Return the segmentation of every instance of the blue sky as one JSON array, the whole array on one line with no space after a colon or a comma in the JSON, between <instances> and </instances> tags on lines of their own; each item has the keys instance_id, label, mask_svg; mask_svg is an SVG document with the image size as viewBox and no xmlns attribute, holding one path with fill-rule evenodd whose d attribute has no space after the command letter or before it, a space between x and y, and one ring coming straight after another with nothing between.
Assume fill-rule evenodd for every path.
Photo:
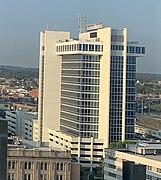
<instances>
[{"instance_id":1,"label":"blue sky","mask_svg":"<svg viewBox=\"0 0 161 180\"><path fill-rule=\"evenodd\" d=\"M88 17L88 23L97 23L101 22L105 25L115 28L128 27L128 32L129 40L136 40L146 45L147 49L146 57L138 59L138 72L161 73L161 0L88 0L1 0L0 5L0 64L30 67L38 67L39 49L39 32L45 30L47 22L48 21L49 29L66 30L70 30L74 38L77 34L77 21L78 13L82 16Z\"/></svg>"}]
</instances>

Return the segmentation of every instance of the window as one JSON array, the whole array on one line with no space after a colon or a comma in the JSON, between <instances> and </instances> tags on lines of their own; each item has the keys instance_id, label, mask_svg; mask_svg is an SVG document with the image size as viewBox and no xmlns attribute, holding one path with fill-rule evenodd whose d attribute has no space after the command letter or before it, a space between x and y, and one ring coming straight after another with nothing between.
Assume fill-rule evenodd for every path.
<instances>
[{"instance_id":1,"label":"window","mask_svg":"<svg viewBox=\"0 0 161 180\"><path fill-rule=\"evenodd\" d=\"M60 170L64 170L64 167L62 162L60 165Z\"/></svg>"},{"instance_id":2,"label":"window","mask_svg":"<svg viewBox=\"0 0 161 180\"><path fill-rule=\"evenodd\" d=\"M23 168L27 169L27 162L25 162L25 167Z\"/></svg>"},{"instance_id":3,"label":"window","mask_svg":"<svg viewBox=\"0 0 161 180\"><path fill-rule=\"evenodd\" d=\"M59 163L57 163L57 168L55 169L59 170Z\"/></svg>"},{"instance_id":4,"label":"window","mask_svg":"<svg viewBox=\"0 0 161 180\"><path fill-rule=\"evenodd\" d=\"M12 165L12 169L15 169L15 162L13 160Z\"/></svg>"},{"instance_id":5,"label":"window","mask_svg":"<svg viewBox=\"0 0 161 180\"><path fill-rule=\"evenodd\" d=\"M43 174L40 175L40 180L43 180Z\"/></svg>"},{"instance_id":6,"label":"window","mask_svg":"<svg viewBox=\"0 0 161 180\"><path fill-rule=\"evenodd\" d=\"M44 180L47 180L48 179L47 174L44 174Z\"/></svg>"},{"instance_id":7,"label":"window","mask_svg":"<svg viewBox=\"0 0 161 180\"><path fill-rule=\"evenodd\" d=\"M95 45L95 51L100 51L100 45Z\"/></svg>"},{"instance_id":8,"label":"window","mask_svg":"<svg viewBox=\"0 0 161 180\"><path fill-rule=\"evenodd\" d=\"M88 44L83 44L83 51L88 51Z\"/></svg>"},{"instance_id":9,"label":"window","mask_svg":"<svg viewBox=\"0 0 161 180\"><path fill-rule=\"evenodd\" d=\"M9 161L8 164L8 169L11 169L11 161Z\"/></svg>"},{"instance_id":10,"label":"window","mask_svg":"<svg viewBox=\"0 0 161 180\"><path fill-rule=\"evenodd\" d=\"M10 180L10 172L8 175L8 180Z\"/></svg>"},{"instance_id":11,"label":"window","mask_svg":"<svg viewBox=\"0 0 161 180\"><path fill-rule=\"evenodd\" d=\"M94 32L90 33L90 38L96 38L97 36L97 32Z\"/></svg>"},{"instance_id":12,"label":"window","mask_svg":"<svg viewBox=\"0 0 161 180\"><path fill-rule=\"evenodd\" d=\"M56 178L56 180L63 180L63 175L57 175Z\"/></svg>"},{"instance_id":13,"label":"window","mask_svg":"<svg viewBox=\"0 0 161 180\"><path fill-rule=\"evenodd\" d=\"M147 166L147 168L150 172L152 170L152 166Z\"/></svg>"},{"instance_id":14,"label":"window","mask_svg":"<svg viewBox=\"0 0 161 180\"><path fill-rule=\"evenodd\" d=\"M136 47L136 53L140 53L141 49L140 47Z\"/></svg>"},{"instance_id":15,"label":"window","mask_svg":"<svg viewBox=\"0 0 161 180\"><path fill-rule=\"evenodd\" d=\"M142 47L142 54L145 54L145 47Z\"/></svg>"},{"instance_id":16,"label":"window","mask_svg":"<svg viewBox=\"0 0 161 180\"><path fill-rule=\"evenodd\" d=\"M28 165L28 169L31 169L31 162L29 162Z\"/></svg>"},{"instance_id":17,"label":"window","mask_svg":"<svg viewBox=\"0 0 161 180\"><path fill-rule=\"evenodd\" d=\"M31 180L31 174L28 174L28 180Z\"/></svg>"},{"instance_id":18,"label":"window","mask_svg":"<svg viewBox=\"0 0 161 180\"><path fill-rule=\"evenodd\" d=\"M45 50L45 46L42 46L42 50L44 51Z\"/></svg>"},{"instance_id":19,"label":"window","mask_svg":"<svg viewBox=\"0 0 161 180\"><path fill-rule=\"evenodd\" d=\"M101 45L101 52L103 52L103 45Z\"/></svg>"},{"instance_id":20,"label":"window","mask_svg":"<svg viewBox=\"0 0 161 180\"><path fill-rule=\"evenodd\" d=\"M107 165L110 167L108 168L116 169L116 166L112 164Z\"/></svg>"},{"instance_id":21,"label":"window","mask_svg":"<svg viewBox=\"0 0 161 180\"><path fill-rule=\"evenodd\" d=\"M41 161L40 169L43 170L43 163Z\"/></svg>"},{"instance_id":22,"label":"window","mask_svg":"<svg viewBox=\"0 0 161 180\"><path fill-rule=\"evenodd\" d=\"M116 178L116 174L109 172L108 171L108 175L112 177Z\"/></svg>"},{"instance_id":23,"label":"window","mask_svg":"<svg viewBox=\"0 0 161 180\"><path fill-rule=\"evenodd\" d=\"M47 170L48 168L48 166L47 162L41 162L40 166L41 170Z\"/></svg>"},{"instance_id":24,"label":"window","mask_svg":"<svg viewBox=\"0 0 161 180\"><path fill-rule=\"evenodd\" d=\"M111 160L114 160L115 162L116 158L115 157L109 156L107 157Z\"/></svg>"},{"instance_id":25,"label":"window","mask_svg":"<svg viewBox=\"0 0 161 180\"><path fill-rule=\"evenodd\" d=\"M63 180L63 175L60 175L59 180Z\"/></svg>"},{"instance_id":26,"label":"window","mask_svg":"<svg viewBox=\"0 0 161 180\"><path fill-rule=\"evenodd\" d=\"M31 180L31 174L26 174L25 172L24 176L24 180Z\"/></svg>"},{"instance_id":27,"label":"window","mask_svg":"<svg viewBox=\"0 0 161 180\"><path fill-rule=\"evenodd\" d=\"M73 47L74 51L76 51L76 49L77 45L75 43L74 45L74 49Z\"/></svg>"},{"instance_id":28,"label":"window","mask_svg":"<svg viewBox=\"0 0 161 180\"><path fill-rule=\"evenodd\" d=\"M146 175L146 179L151 180L152 180L152 176L148 175Z\"/></svg>"},{"instance_id":29,"label":"window","mask_svg":"<svg viewBox=\"0 0 161 180\"><path fill-rule=\"evenodd\" d=\"M45 162L44 165L44 170L47 170L47 162Z\"/></svg>"},{"instance_id":30,"label":"window","mask_svg":"<svg viewBox=\"0 0 161 180\"><path fill-rule=\"evenodd\" d=\"M160 173L161 173L161 169L159 168L157 168L157 172Z\"/></svg>"},{"instance_id":31,"label":"window","mask_svg":"<svg viewBox=\"0 0 161 180\"><path fill-rule=\"evenodd\" d=\"M114 42L124 42L124 36L122 35L112 35L111 37L111 41Z\"/></svg>"},{"instance_id":32,"label":"window","mask_svg":"<svg viewBox=\"0 0 161 180\"><path fill-rule=\"evenodd\" d=\"M8 180L15 180L14 175L13 173L9 173L8 176Z\"/></svg>"},{"instance_id":33,"label":"window","mask_svg":"<svg viewBox=\"0 0 161 180\"><path fill-rule=\"evenodd\" d=\"M24 180L27 180L27 174L24 174Z\"/></svg>"},{"instance_id":34,"label":"window","mask_svg":"<svg viewBox=\"0 0 161 180\"><path fill-rule=\"evenodd\" d=\"M78 44L77 49L79 51L83 50L81 49L82 45L80 44Z\"/></svg>"},{"instance_id":35,"label":"window","mask_svg":"<svg viewBox=\"0 0 161 180\"><path fill-rule=\"evenodd\" d=\"M89 47L89 51L94 51L94 45L91 45L90 43Z\"/></svg>"},{"instance_id":36,"label":"window","mask_svg":"<svg viewBox=\"0 0 161 180\"><path fill-rule=\"evenodd\" d=\"M40 180L47 180L48 179L48 175L46 174L41 174L40 176Z\"/></svg>"},{"instance_id":37,"label":"window","mask_svg":"<svg viewBox=\"0 0 161 180\"><path fill-rule=\"evenodd\" d=\"M116 50L116 46L115 45L111 45L111 50Z\"/></svg>"}]
</instances>

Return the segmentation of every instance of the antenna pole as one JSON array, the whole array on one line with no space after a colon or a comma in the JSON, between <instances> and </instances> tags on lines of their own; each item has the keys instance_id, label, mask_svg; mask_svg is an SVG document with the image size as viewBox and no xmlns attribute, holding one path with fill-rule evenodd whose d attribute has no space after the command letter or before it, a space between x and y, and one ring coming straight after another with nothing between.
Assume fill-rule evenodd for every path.
<instances>
[{"instance_id":1,"label":"antenna pole","mask_svg":"<svg viewBox=\"0 0 161 180\"><path fill-rule=\"evenodd\" d=\"M78 36L81 31L80 28L81 30L81 19L79 11L78 14Z\"/></svg>"},{"instance_id":2,"label":"antenna pole","mask_svg":"<svg viewBox=\"0 0 161 180\"><path fill-rule=\"evenodd\" d=\"M87 19L87 17L80 17L78 13L78 33L82 33L86 31Z\"/></svg>"},{"instance_id":3,"label":"antenna pole","mask_svg":"<svg viewBox=\"0 0 161 180\"><path fill-rule=\"evenodd\" d=\"M48 32L48 19L47 21L46 28Z\"/></svg>"}]
</instances>

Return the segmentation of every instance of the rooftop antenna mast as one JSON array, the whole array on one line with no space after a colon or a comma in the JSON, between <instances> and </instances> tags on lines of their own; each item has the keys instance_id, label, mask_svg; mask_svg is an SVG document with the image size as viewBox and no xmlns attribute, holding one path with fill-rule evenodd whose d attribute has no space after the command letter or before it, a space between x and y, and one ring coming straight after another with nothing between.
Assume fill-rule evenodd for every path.
<instances>
[{"instance_id":1,"label":"rooftop antenna mast","mask_svg":"<svg viewBox=\"0 0 161 180\"><path fill-rule=\"evenodd\" d=\"M86 31L87 19L87 17L80 17L78 13L78 33L82 33Z\"/></svg>"},{"instance_id":2,"label":"rooftop antenna mast","mask_svg":"<svg viewBox=\"0 0 161 180\"><path fill-rule=\"evenodd\" d=\"M48 21L47 19L46 29L48 32Z\"/></svg>"}]
</instances>

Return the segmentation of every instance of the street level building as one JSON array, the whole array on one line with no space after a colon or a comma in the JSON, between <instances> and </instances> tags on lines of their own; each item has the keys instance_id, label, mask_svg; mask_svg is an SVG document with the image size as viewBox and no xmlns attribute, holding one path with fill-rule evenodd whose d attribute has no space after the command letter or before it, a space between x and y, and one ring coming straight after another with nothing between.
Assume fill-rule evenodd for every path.
<instances>
[{"instance_id":1,"label":"street level building","mask_svg":"<svg viewBox=\"0 0 161 180\"><path fill-rule=\"evenodd\" d=\"M79 180L79 171L79 167L77 163L75 167L73 163L71 168L71 155L70 151L67 151L56 147L50 148L44 144L44 145L40 147L30 142L23 141L23 145L21 141L15 141L13 145L9 145L8 148L8 180L14 180L12 179L23 180ZM74 174L78 176L75 176L71 174L71 170L72 166L75 170ZM72 177L77 177L76 179L72 179Z\"/></svg>"},{"instance_id":2,"label":"street level building","mask_svg":"<svg viewBox=\"0 0 161 180\"><path fill-rule=\"evenodd\" d=\"M14 135L19 136L27 140L33 140L33 133L34 131L34 136L36 135L36 131L33 130L34 126L34 124L37 120L37 113L22 111L18 110L16 111L6 111L6 120L8 120L8 132L10 135Z\"/></svg>"},{"instance_id":3,"label":"street level building","mask_svg":"<svg viewBox=\"0 0 161 180\"><path fill-rule=\"evenodd\" d=\"M131 144L127 145L127 148L123 149L106 149L105 151L104 170L104 179L107 180L122 180L123 176L123 165L124 161L134 162L135 166L139 165L138 166L138 167L142 165L146 166L146 179L149 180L161 180L161 143L159 142L140 142L136 144ZM141 172L140 175L141 177ZM143 176L144 178L144 173Z\"/></svg>"},{"instance_id":4,"label":"street level building","mask_svg":"<svg viewBox=\"0 0 161 180\"><path fill-rule=\"evenodd\" d=\"M122 180L146 180L146 165L138 164L133 163L135 162L127 161L123 161L123 176Z\"/></svg>"}]
</instances>

